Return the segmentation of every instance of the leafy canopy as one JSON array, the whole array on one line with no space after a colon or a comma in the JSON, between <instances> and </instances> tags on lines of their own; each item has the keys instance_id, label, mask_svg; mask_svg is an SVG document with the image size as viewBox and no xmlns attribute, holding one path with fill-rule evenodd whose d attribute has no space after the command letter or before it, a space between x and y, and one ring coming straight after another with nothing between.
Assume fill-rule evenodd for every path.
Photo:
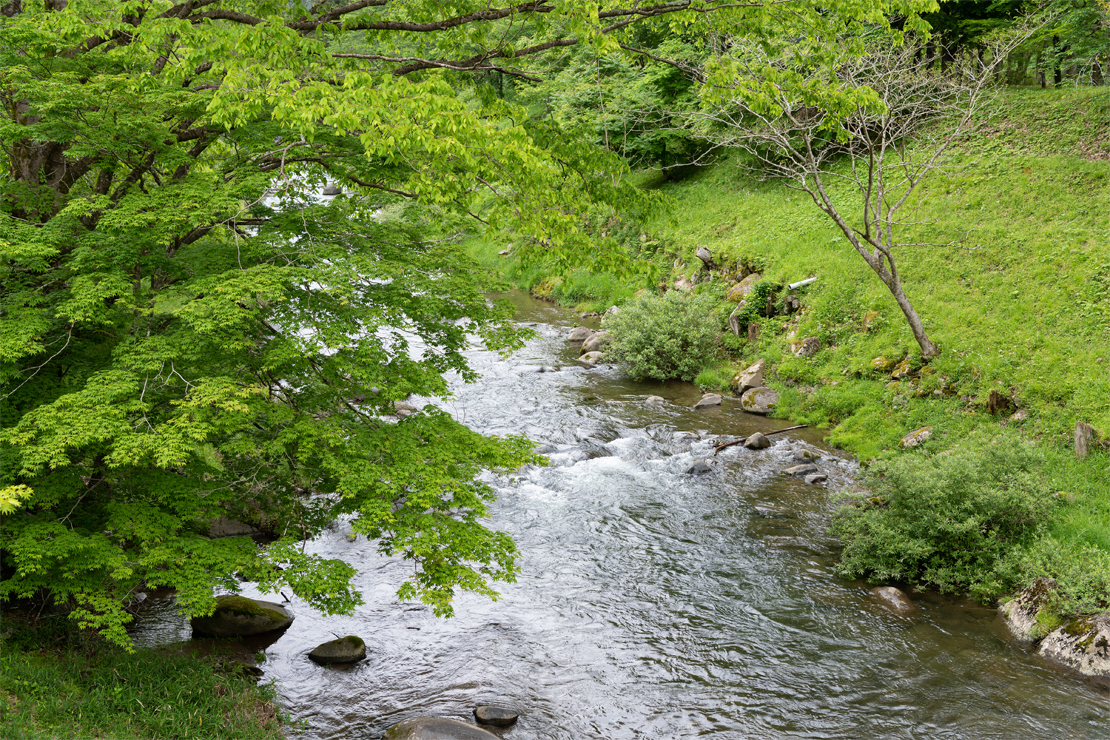
<instances>
[{"instance_id":1,"label":"leafy canopy","mask_svg":"<svg viewBox=\"0 0 1110 740\"><path fill-rule=\"evenodd\" d=\"M474 336L489 347L509 352L523 340L504 307L485 299L482 273L454 244L462 226L514 231L525 255L608 270L628 261L608 241L584 237L578 214L641 204L618 159L494 94L484 75L536 78L538 54L581 43L612 52L633 24L651 21L689 29L708 19L759 35L788 29L798 13L820 23L881 22L886 12L914 12L933 3L862 0L751 4L699 0L630 6L570 0L499 6L474 0L288 3L269 0L49 0L0 6L0 270L3 286L0 344L0 504L4 562L0 598L50 592L82 623L126 645L127 601L140 588L172 586L185 610L200 615L213 608L213 588L236 590L238 574L270 590L286 586L322 610L347 611L359 603L350 565L307 555L300 543L344 515L386 554L410 557L417 567L400 591L448 614L456 587L494 596L491 582L514 578L516 551L508 536L482 525L493 492L476 477L485 468L512 468L534 459L524 438L484 439L433 406L400 422L388 414L410 394L443 397L449 371L474 380L463 353ZM266 547L244 538L209 539L206 525L220 515L264 525L279 539ZM326 202L317 193L330 180L348 193Z\"/></svg>"}]
</instances>

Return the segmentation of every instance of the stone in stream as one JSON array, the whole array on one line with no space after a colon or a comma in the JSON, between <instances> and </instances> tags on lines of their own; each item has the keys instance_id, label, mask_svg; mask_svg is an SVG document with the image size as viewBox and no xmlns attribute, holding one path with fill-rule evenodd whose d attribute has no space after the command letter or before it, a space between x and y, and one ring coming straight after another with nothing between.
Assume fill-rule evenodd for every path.
<instances>
[{"instance_id":1,"label":"stone in stream","mask_svg":"<svg viewBox=\"0 0 1110 740\"><path fill-rule=\"evenodd\" d=\"M747 437L742 446L748 449L763 449L771 446L771 442L764 434L757 432Z\"/></svg>"},{"instance_id":2,"label":"stone in stream","mask_svg":"<svg viewBox=\"0 0 1110 740\"><path fill-rule=\"evenodd\" d=\"M722 397L718 394L711 394L713 393L704 395L698 402L696 402L693 407L696 410L718 406L720 406L722 402Z\"/></svg>"},{"instance_id":3,"label":"stone in stream","mask_svg":"<svg viewBox=\"0 0 1110 740\"><path fill-rule=\"evenodd\" d=\"M366 650L364 641L359 637L351 635L321 644L311 651L308 657L317 663L326 664L347 664L357 662L366 657Z\"/></svg>"},{"instance_id":4,"label":"stone in stream","mask_svg":"<svg viewBox=\"0 0 1110 740\"><path fill-rule=\"evenodd\" d=\"M497 736L483 729L455 719L425 717L407 720L399 723L387 729L384 735L384 740L497 740Z\"/></svg>"},{"instance_id":5,"label":"stone in stream","mask_svg":"<svg viewBox=\"0 0 1110 740\"><path fill-rule=\"evenodd\" d=\"M778 401L778 393L772 389L767 387L760 387L750 389L743 394L741 398L741 406L744 411L755 414L763 415L767 415Z\"/></svg>"},{"instance_id":6,"label":"stone in stream","mask_svg":"<svg viewBox=\"0 0 1110 740\"><path fill-rule=\"evenodd\" d=\"M827 481L827 475L823 473L813 473L806 476L804 480L806 484L813 485L818 485Z\"/></svg>"},{"instance_id":7,"label":"stone in stream","mask_svg":"<svg viewBox=\"0 0 1110 740\"><path fill-rule=\"evenodd\" d=\"M574 343L583 342L594 332L589 327L579 326L572 329L566 339L566 341Z\"/></svg>"},{"instance_id":8,"label":"stone in stream","mask_svg":"<svg viewBox=\"0 0 1110 740\"><path fill-rule=\"evenodd\" d=\"M394 401L394 414L399 417L404 418L418 412L420 409L413 405L405 401Z\"/></svg>"},{"instance_id":9,"label":"stone in stream","mask_svg":"<svg viewBox=\"0 0 1110 740\"><path fill-rule=\"evenodd\" d=\"M821 459L820 456L811 450L804 449L802 450L796 450L793 454L793 460L800 463L811 463Z\"/></svg>"},{"instance_id":10,"label":"stone in stream","mask_svg":"<svg viewBox=\"0 0 1110 740\"><path fill-rule=\"evenodd\" d=\"M579 358L579 361L588 367L595 367L601 363L602 354L599 350L586 353Z\"/></svg>"},{"instance_id":11,"label":"stone in stream","mask_svg":"<svg viewBox=\"0 0 1110 740\"><path fill-rule=\"evenodd\" d=\"M1106 614L1073 617L1066 623L1043 638L1038 649L1040 655L1065 665L1086 677L1102 679L1110 679L1110 617Z\"/></svg>"},{"instance_id":12,"label":"stone in stream","mask_svg":"<svg viewBox=\"0 0 1110 740\"><path fill-rule=\"evenodd\" d=\"M653 396L648 396L645 400L645 405L656 406L660 406L665 403L665 399L661 397L652 395Z\"/></svg>"},{"instance_id":13,"label":"stone in stream","mask_svg":"<svg viewBox=\"0 0 1110 740\"><path fill-rule=\"evenodd\" d=\"M603 330L594 332L584 340L582 347L583 353L586 353L600 350L609 343L609 333Z\"/></svg>"},{"instance_id":14,"label":"stone in stream","mask_svg":"<svg viewBox=\"0 0 1110 740\"><path fill-rule=\"evenodd\" d=\"M190 620L194 636L223 638L256 635L283 629L289 626L294 619L293 613L281 605L271 602L259 601L240 596L217 596L217 604L212 615L205 617L194 617Z\"/></svg>"},{"instance_id":15,"label":"stone in stream","mask_svg":"<svg viewBox=\"0 0 1110 740\"><path fill-rule=\"evenodd\" d=\"M908 614L916 609L915 605L911 602L904 592L894 587L888 586L872 588L870 592L877 601L890 610L900 615Z\"/></svg>"},{"instance_id":16,"label":"stone in stream","mask_svg":"<svg viewBox=\"0 0 1110 740\"><path fill-rule=\"evenodd\" d=\"M793 476L803 476L819 472L818 466L811 464L801 464L793 466L782 471L783 474Z\"/></svg>"},{"instance_id":17,"label":"stone in stream","mask_svg":"<svg viewBox=\"0 0 1110 740\"><path fill-rule=\"evenodd\" d=\"M700 475L707 474L712 472L712 466L704 459L698 459L693 464L685 473L689 475Z\"/></svg>"},{"instance_id":18,"label":"stone in stream","mask_svg":"<svg viewBox=\"0 0 1110 740\"><path fill-rule=\"evenodd\" d=\"M513 724L517 721L519 714L512 710L501 707L490 705L483 705L475 708L473 712L476 721L481 724L485 724L502 727L506 727Z\"/></svg>"}]
</instances>

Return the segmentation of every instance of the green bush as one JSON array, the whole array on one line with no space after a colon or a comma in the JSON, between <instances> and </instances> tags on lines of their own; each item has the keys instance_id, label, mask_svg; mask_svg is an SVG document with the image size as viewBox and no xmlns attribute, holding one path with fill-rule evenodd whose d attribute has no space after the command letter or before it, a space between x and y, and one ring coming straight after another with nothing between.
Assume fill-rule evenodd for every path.
<instances>
[{"instance_id":1,"label":"green bush","mask_svg":"<svg viewBox=\"0 0 1110 740\"><path fill-rule=\"evenodd\" d=\"M1045 532L1055 502L1040 469L1044 461L1030 445L1009 434L993 438L979 434L968 439L960 448L937 455L907 454L872 465L863 477L869 493L841 495L846 504L838 510L831 530L846 543L838 571L846 577L865 577L880 581L895 580L933 585L944 591L963 591L982 599L992 598L1020 584L1020 572L1011 566L1003 567L1018 551L1031 545Z\"/></svg>"},{"instance_id":2,"label":"green bush","mask_svg":"<svg viewBox=\"0 0 1110 740\"><path fill-rule=\"evenodd\" d=\"M622 370L635 380L653 379L662 380L677 378L689 381L695 378L703 366L714 358L717 344L718 318L714 313L717 301L710 295L686 295L676 290L661 296L645 294L625 305L620 312L606 319L605 327L610 333L611 342L606 352L607 357L618 364Z\"/></svg>"}]
</instances>

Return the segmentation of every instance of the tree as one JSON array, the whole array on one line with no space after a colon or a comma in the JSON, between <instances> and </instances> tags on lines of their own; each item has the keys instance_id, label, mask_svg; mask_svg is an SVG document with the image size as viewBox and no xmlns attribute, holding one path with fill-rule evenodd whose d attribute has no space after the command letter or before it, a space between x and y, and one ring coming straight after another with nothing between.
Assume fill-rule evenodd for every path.
<instances>
[{"instance_id":1,"label":"tree","mask_svg":"<svg viewBox=\"0 0 1110 740\"><path fill-rule=\"evenodd\" d=\"M323 0L312 5L276 0L11 0L0 7L0 157L0 269L3 275L0 459L3 564L0 598L48 593L74 607L73 617L126 645L127 599L140 588L171 585L190 614L211 610L213 587L235 590L238 573L270 591L285 586L323 610L347 611L359 602L347 564L307 556L300 544L343 515L384 552L414 560L414 574L399 590L449 615L455 588L493 595L492 582L514 578L516 551L508 536L482 525L493 492L476 478L483 468L512 468L533 459L526 439L484 439L433 406L398 422L388 414L407 395L443 396L447 370L474 379L463 354L470 334L503 351L518 346L524 335L481 293L484 277L451 238L461 227L514 230L525 255L546 255L561 265L620 266L624 258L612 245L583 235L579 213L643 202L623 179L621 162L493 94L483 76L534 77L527 60L551 50L588 42L604 52L635 24L664 17L691 24L711 13L750 28L789 13L778 3L696 0L623 5L572 0L497 5L481 1ZM208 539L205 525L219 515L265 523L280 539L262 548L246 538ZM831 6L867 16L915 2L793 2L790 11L818 18ZM316 194L325 182L337 182L347 194L325 204Z\"/></svg>"},{"instance_id":2,"label":"tree","mask_svg":"<svg viewBox=\"0 0 1110 740\"><path fill-rule=\"evenodd\" d=\"M983 108L992 100L993 68L1015 44L1013 39L995 44L986 63L971 54L952 54L942 70L920 46L889 35L872 33L860 55L848 54L837 64L816 66L801 63L793 52L768 51L767 46L734 37L706 71L705 107L697 122L718 144L743 150L762 174L781 179L791 188L805 193L836 225L841 233L890 291L906 320L926 362L939 354L903 286L895 255L906 243L906 227L914 225L910 197L923 180L941 167L944 153L975 125Z\"/></svg>"}]
</instances>

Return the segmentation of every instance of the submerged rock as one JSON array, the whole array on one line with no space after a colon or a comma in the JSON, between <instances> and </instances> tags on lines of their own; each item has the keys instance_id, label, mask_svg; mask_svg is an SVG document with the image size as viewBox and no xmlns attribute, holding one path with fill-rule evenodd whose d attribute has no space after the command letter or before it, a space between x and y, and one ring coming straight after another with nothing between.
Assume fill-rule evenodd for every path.
<instances>
[{"instance_id":1,"label":"submerged rock","mask_svg":"<svg viewBox=\"0 0 1110 740\"><path fill-rule=\"evenodd\" d=\"M704 459L698 459L693 464L685 473L689 475L702 475L712 472L712 466Z\"/></svg>"},{"instance_id":2,"label":"submerged rock","mask_svg":"<svg viewBox=\"0 0 1110 740\"><path fill-rule=\"evenodd\" d=\"M483 705L475 708L473 712L476 721L482 724L504 727L512 725L517 721L519 714L512 710L501 707L489 705Z\"/></svg>"},{"instance_id":3,"label":"submerged rock","mask_svg":"<svg viewBox=\"0 0 1110 740\"><path fill-rule=\"evenodd\" d=\"M915 605L910 600L904 592L897 588L889 586L872 588L870 592L875 599L885 607L900 615L908 614L916 609Z\"/></svg>"},{"instance_id":4,"label":"submerged rock","mask_svg":"<svg viewBox=\"0 0 1110 740\"><path fill-rule=\"evenodd\" d=\"M767 387L759 387L748 390L741 396L741 406L743 410L753 414L766 415L773 409L778 400L778 393L772 389Z\"/></svg>"},{"instance_id":5,"label":"submerged rock","mask_svg":"<svg viewBox=\"0 0 1110 740\"><path fill-rule=\"evenodd\" d=\"M364 641L359 637L351 635L321 644L309 653L309 658L318 663L325 664L346 664L356 662L366 658L366 650Z\"/></svg>"},{"instance_id":6,"label":"submerged rock","mask_svg":"<svg viewBox=\"0 0 1110 740\"><path fill-rule=\"evenodd\" d=\"M384 735L384 740L496 740L497 736L485 730L458 720L445 718L429 718L412 719L401 722L387 729Z\"/></svg>"},{"instance_id":7,"label":"submerged rock","mask_svg":"<svg viewBox=\"0 0 1110 740\"><path fill-rule=\"evenodd\" d=\"M215 637L222 638L254 635L283 629L289 626L294 619L293 613L281 605L271 602L259 601L240 596L222 596L217 598L217 605L212 615L205 617L194 617L190 620L194 636Z\"/></svg>"}]
</instances>

